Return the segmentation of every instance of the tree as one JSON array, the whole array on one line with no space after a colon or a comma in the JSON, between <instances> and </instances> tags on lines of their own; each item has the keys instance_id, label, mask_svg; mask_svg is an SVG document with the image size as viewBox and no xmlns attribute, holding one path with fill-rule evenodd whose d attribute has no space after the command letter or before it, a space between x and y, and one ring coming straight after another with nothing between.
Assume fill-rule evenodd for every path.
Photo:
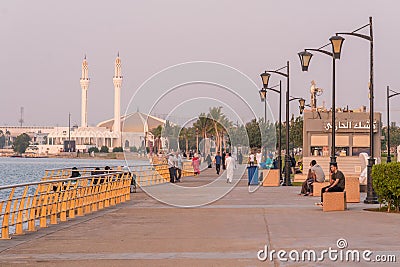
<instances>
[{"instance_id":1,"label":"tree","mask_svg":"<svg viewBox=\"0 0 400 267\"><path fill-rule=\"evenodd\" d=\"M121 147L114 147L112 151L113 152L123 152L123 148ZM107 147L107 151L106 154L108 152L108 148Z\"/></svg>"},{"instance_id":2,"label":"tree","mask_svg":"<svg viewBox=\"0 0 400 267\"><path fill-rule=\"evenodd\" d=\"M100 152L98 151L100 150L96 147L90 147L88 150L88 152L89 154L93 152L96 153Z\"/></svg>"},{"instance_id":3,"label":"tree","mask_svg":"<svg viewBox=\"0 0 400 267\"><path fill-rule=\"evenodd\" d=\"M108 153L109 152L109 148L107 146L103 146L100 148L100 152L103 153Z\"/></svg>"},{"instance_id":4,"label":"tree","mask_svg":"<svg viewBox=\"0 0 400 267\"><path fill-rule=\"evenodd\" d=\"M16 138L13 145L13 150L16 152L21 154L25 152L29 145L31 138L25 133L24 133L20 135L16 137Z\"/></svg>"},{"instance_id":5,"label":"tree","mask_svg":"<svg viewBox=\"0 0 400 267\"><path fill-rule=\"evenodd\" d=\"M250 148L260 148L261 146L261 134L259 124L256 119L254 119L250 122L246 123L246 129L249 140L249 144Z\"/></svg>"},{"instance_id":6,"label":"tree","mask_svg":"<svg viewBox=\"0 0 400 267\"><path fill-rule=\"evenodd\" d=\"M3 148L4 148L5 144L5 138L4 134L2 130L0 130L0 149Z\"/></svg>"}]
</instances>

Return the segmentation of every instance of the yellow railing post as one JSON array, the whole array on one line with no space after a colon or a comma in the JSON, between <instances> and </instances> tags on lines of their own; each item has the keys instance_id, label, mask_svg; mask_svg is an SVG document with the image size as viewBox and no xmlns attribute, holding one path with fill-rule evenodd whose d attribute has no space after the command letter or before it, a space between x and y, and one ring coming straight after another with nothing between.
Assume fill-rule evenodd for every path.
<instances>
[{"instance_id":1,"label":"yellow railing post","mask_svg":"<svg viewBox=\"0 0 400 267\"><path fill-rule=\"evenodd\" d=\"M15 234L18 235L24 234L23 233L23 224L22 226L23 220L23 212L25 208L25 200L28 190L28 186L26 186L24 190L22 198L21 198L19 207L18 212L16 226Z\"/></svg>"},{"instance_id":2,"label":"yellow railing post","mask_svg":"<svg viewBox=\"0 0 400 267\"><path fill-rule=\"evenodd\" d=\"M2 234L1 238L4 239L10 239L9 230L9 221L10 211L12 200L15 190L15 188L12 188L9 198L6 205L3 217L2 228Z\"/></svg>"}]
</instances>

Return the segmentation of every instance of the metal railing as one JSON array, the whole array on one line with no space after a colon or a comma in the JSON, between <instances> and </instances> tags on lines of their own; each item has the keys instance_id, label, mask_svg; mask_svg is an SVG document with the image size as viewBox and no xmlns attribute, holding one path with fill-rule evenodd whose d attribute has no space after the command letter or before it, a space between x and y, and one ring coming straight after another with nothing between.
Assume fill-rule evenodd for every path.
<instances>
[{"instance_id":1,"label":"metal railing","mask_svg":"<svg viewBox=\"0 0 400 267\"><path fill-rule=\"evenodd\" d=\"M0 186L0 209L1 239L10 239L12 235L20 235L44 227L71 219L77 216L81 216L130 200L131 187L156 185L169 182L169 172L167 164L159 164L155 165L139 165L127 167L111 166L109 170L105 170L98 167L89 167L54 169L44 171L46 175L38 182ZM193 172L190 162L184 162L181 176L192 176ZM74 171L80 177L72 177Z\"/></svg>"},{"instance_id":2,"label":"metal railing","mask_svg":"<svg viewBox=\"0 0 400 267\"><path fill-rule=\"evenodd\" d=\"M130 188L132 177L131 173L121 171L100 175L77 177L43 181L39 182L2 186L0 188L2 195L9 191L8 199L0 202L1 239L10 239L10 234L20 235L27 231L35 231L37 227L43 228L50 224L58 224L76 216L81 216L130 200Z\"/></svg>"}]
</instances>

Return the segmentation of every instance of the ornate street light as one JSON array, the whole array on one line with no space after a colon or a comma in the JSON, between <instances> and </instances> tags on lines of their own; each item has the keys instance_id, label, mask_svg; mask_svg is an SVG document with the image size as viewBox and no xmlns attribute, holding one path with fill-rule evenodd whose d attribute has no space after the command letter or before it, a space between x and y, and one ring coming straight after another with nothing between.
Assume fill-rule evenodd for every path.
<instances>
[{"instance_id":1,"label":"ornate street light","mask_svg":"<svg viewBox=\"0 0 400 267\"><path fill-rule=\"evenodd\" d=\"M279 85L272 86L273 87L268 87L268 82L270 74L266 73L261 74L261 75L263 82L264 88L259 91L261 99L261 101L265 101L265 111L265 123L266 121L266 96L267 90L270 90L274 92L279 93L279 127L278 148L278 165L280 182L282 179L282 161L281 163L282 158L281 154L283 153L281 152L282 136L281 132L282 126L281 116L282 110L282 91L281 82L280 80ZM264 81L263 75L268 77L266 81L266 83L264 83L265 79ZM279 86L279 90L275 89L273 89L277 87Z\"/></svg>"},{"instance_id":2,"label":"ornate street light","mask_svg":"<svg viewBox=\"0 0 400 267\"><path fill-rule=\"evenodd\" d=\"M374 88L373 69L373 36L372 17L369 17L369 23L351 32L340 32L335 35L349 35L361 38L366 40L370 42L370 73L369 90L370 110L370 114L369 118L370 124L370 156L368 160L367 171L367 196L363 203L370 204L378 204L377 197L373 189L372 180L372 168L375 163L374 152L374 133L373 129L374 121L374 91L373 86ZM357 33L358 31L367 27L369 26L369 35Z\"/></svg>"},{"instance_id":3,"label":"ornate street light","mask_svg":"<svg viewBox=\"0 0 400 267\"><path fill-rule=\"evenodd\" d=\"M332 45L333 57L336 59L340 59L342 45L345 39L343 37L339 36L335 35L337 36L333 36L328 40L330 40Z\"/></svg>"},{"instance_id":4,"label":"ornate street light","mask_svg":"<svg viewBox=\"0 0 400 267\"><path fill-rule=\"evenodd\" d=\"M286 132L286 140L285 161L285 181L283 185L289 186L293 185L291 184L290 173L290 168L289 147L289 126L288 128L289 122L289 105L290 81L289 62L288 60L286 66L284 66L276 70L270 71L266 71L262 74L261 75L263 81L264 87L264 88L268 88L269 76L270 76L269 72L278 74L287 78L287 82L286 83L287 87L286 94L286 125L287 123ZM286 69L286 73L280 71L283 69Z\"/></svg>"},{"instance_id":5,"label":"ornate street light","mask_svg":"<svg viewBox=\"0 0 400 267\"><path fill-rule=\"evenodd\" d=\"M298 53L301 62L302 70L303 71L308 71L309 64L313 55L313 54L306 50Z\"/></svg>"},{"instance_id":6,"label":"ornate street light","mask_svg":"<svg viewBox=\"0 0 400 267\"><path fill-rule=\"evenodd\" d=\"M269 79L271 75L272 74L270 74L266 72L265 72L260 75L262 79L263 84L263 88L266 89L268 88Z\"/></svg>"},{"instance_id":7,"label":"ornate street light","mask_svg":"<svg viewBox=\"0 0 400 267\"><path fill-rule=\"evenodd\" d=\"M303 113L305 106L305 99L301 98L300 100L299 98L299 104L300 114L304 114Z\"/></svg>"},{"instance_id":8,"label":"ornate street light","mask_svg":"<svg viewBox=\"0 0 400 267\"><path fill-rule=\"evenodd\" d=\"M394 90L389 89L389 86L387 86L387 163L391 162L390 144L390 127L389 110L389 102L390 98L395 96L400 95L400 92L392 91ZM390 90L392 93L394 94L390 94Z\"/></svg>"},{"instance_id":9,"label":"ornate street light","mask_svg":"<svg viewBox=\"0 0 400 267\"><path fill-rule=\"evenodd\" d=\"M330 162L332 163L336 162L336 153L335 155L336 149L335 143L336 131L336 113L335 98L336 100L335 94L336 90L335 89L336 85L335 80L335 70L336 68L335 63L335 59L340 59L341 50L344 38L338 36L334 36L330 38L332 46L332 52L327 51L322 49L330 45L331 44L327 44L317 49L305 49L305 51L298 53L301 63L303 71L308 71L309 64L312 56L313 55L307 51L313 51L321 53L330 56L332 59L332 114L331 123L332 127L331 144L331 151Z\"/></svg>"}]
</instances>

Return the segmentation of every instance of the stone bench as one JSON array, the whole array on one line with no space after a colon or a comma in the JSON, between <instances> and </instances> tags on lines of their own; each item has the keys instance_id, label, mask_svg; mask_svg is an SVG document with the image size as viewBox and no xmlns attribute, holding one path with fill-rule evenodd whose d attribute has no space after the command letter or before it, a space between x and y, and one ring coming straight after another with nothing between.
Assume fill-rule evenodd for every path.
<instances>
[{"instance_id":1,"label":"stone bench","mask_svg":"<svg viewBox=\"0 0 400 267\"><path fill-rule=\"evenodd\" d=\"M268 186L279 186L280 184L279 170L277 169L260 169L259 172L260 178L262 182L262 185L267 187Z\"/></svg>"},{"instance_id":2,"label":"stone bench","mask_svg":"<svg viewBox=\"0 0 400 267\"><path fill-rule=\"evenodd\" d=\"M328 192L323 194L323 210L324 212L329 211L343 211L347 209L346 198L346 192Z\"/></svg>"},{"instance_id":3,"label":"stone bench","mask_svg":"<svg viewBox=\"0 0 400 267\"><path fill-rule=\"evenodd\" d=\"M328 186L331 183L327 182L321 182L323 183L318 182L314 182L313 185L313 196L317 196L320 197L321 195L321 189L324 187Z\"/></svg>"},{"instance_id":4,"label":"stone bench","mask_svg":"<svg viewBox=\"0 0 400 267\"><path fill-rule=\"evenodd\" d=\"M359 203L360 201L360 187L359 178L355 176L346 176L345 181L346 201L349 203Z\"/></svg>"}]
</instances>

